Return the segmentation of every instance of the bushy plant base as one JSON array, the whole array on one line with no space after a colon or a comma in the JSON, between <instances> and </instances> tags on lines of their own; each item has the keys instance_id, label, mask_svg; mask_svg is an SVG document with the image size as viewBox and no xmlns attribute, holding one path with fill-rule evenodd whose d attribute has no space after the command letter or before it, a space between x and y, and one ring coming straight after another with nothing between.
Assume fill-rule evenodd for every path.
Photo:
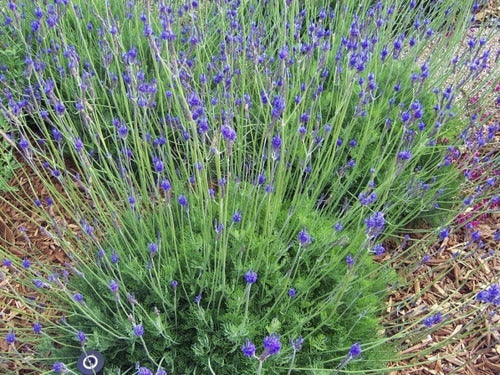
<instances>
[{"instance_id":1,"label":"bushy plant base","mask_svg":"<svg viewBox=\"0 0 500 375\"><path fill-rule=\"evenodd\" d=\"M202 238L206 222L203 216L194 214L199 210L191 205L190 212L172 213L172 208L161 207L152 212L139 213L132 211L124 214L114 233L108 233L101 242L104 250L97 255L98 270L95 265L75 264L82 276L69 279L68 288L84 296L84 302L66 319L72 328L86 333L86 346L107 353L106 360L110 367L132 368L137 361L146 365L148 356L158 361L162 357L164 366L178 373L209 372L208 363L215 373L256 373L257 361L247 361L240 353L241 344L248 338L259 341L266 335L276 332L281 333L284 355L281 360L269 361L275 373L283 372L289 365L292 349L286 348L288 340L295 340L302 336L309 344L301 350L295 361L297 367L316 367L335 358L343 358L353 342L372 342L380 339L379 310L385 299L388 284L395 280L394 272L375 265L369 256L363 255L350 269L345 261L346 255L361 245L352 237L355 233L332 233L334 223L308 215L300 218L283 211L267 239L259 236L261 229L250 219L234 225L223 239L214 235L209 242ZM290 241L287 234L279 235L284 225L296 226L296 221L313 229L314 243L303 247ZM381 345L355 367L362 368L392 357L391 349ZM164 231L178 214L191 223L185 230L175 230L175 237ZM75 338L70 336L66 344L73 348L60 351L63 357L76 357L82 349L75 345ZM252 187L239 185L238 192L229 192L234 203L244 201ZM143 324L145 334L141 337L133 337L132 330L133 325ZM251 286L244 279L249 270L256 272L259 278ZM116 295L109 291L109 280L118 280L119 290ZM216 253L227 251L226 263L221 265ZM152 243L159 246L153 256L147 248L156 248ZM143 349L142 340L147 343L148 353ZM177 221L173 228L182 228ZM54 350L49 345L48 354Z\"/></svg>"},{"instance_id":2,"label":"bushy plant base","mask_svg":"<svg viewBox=\"0 0 500 375\"><path fill-rule=\"evenodd\" d=\"M59 269L45 268L28 254L24 260L5 260L3 264L58 307L48 311L26 298L38 320L21 335L48 359L27 361L34 366L48 364L56 373L75 372L75 360L82 351L97 350L103 353L108 373L182 374L382 372L408 334L426 334L414 319L391 338L385 338L380 322L388 291L399 281L390 264L373 259L388 252L384 241L417 220L433 220L441 225L436 234L446 239L460 188L455 162L462 142L469 146L467 132L482 126L474 113L467 127L456 101L459 89L485 69L493 57L484 52L485 41L475 41L468 54L456 55L453 47L470 19L470 4L459 8L455 1L438 1L432 9L401 1L346 3L284 1L279 3L253 1L175 2L57 2L49 4L10 2L0 34L3 46L23 45L23 77L11 74L20 64L5 65L1 78L0 111L9 127L9 139L46 184L52 196L43 201L34 195L31 209L51 224L49 231L72 261ZM445 82L446 73L464 72L456 87ZM56 220L57 212L79 224L76 228ZM15 348L16 333L9 330L5 340ZM430 44L433 53L424 61L418 60ZM428 328L441 321L435 317L423 324ZM492 184L477 194L491 195ZM455 142L446 146L445 136Z\"/></svg>"}]
</instances>

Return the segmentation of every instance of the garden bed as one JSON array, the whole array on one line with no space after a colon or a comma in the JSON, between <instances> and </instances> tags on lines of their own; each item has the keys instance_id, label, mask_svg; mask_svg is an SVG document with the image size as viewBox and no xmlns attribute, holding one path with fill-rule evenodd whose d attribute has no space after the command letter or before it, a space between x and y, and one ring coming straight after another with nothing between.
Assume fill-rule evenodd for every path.
<instances>
[{"instance_id":1,"label":"garden bed","mask_svg":"<svg viewBox=\"0 0 500 375\"><path fill-rule=\"evenodd\" d=\"M499 371L498 318L493 309L499 298L486 291L497 286L500 265L494 253L498 237L498 97L497 77L482 32L471 29L469 11L441 4L428 8L396 1L389 7L368 2L358 8L319 7L301 11L293 1L273 9L234 2L217 4L192 2L173 10L165 6L127 4L128 8L101 4L30 9L35 18L23 32L18 6L10 1L0 56L11 55L0 80L5 86L0 98L1 133L17 152L21 163L0 202L0 253L4 258L0 272L0 316L4 322L0 367L16 373L46 366L58 374L67 371L82 350L101 349L110 368L144 374L189 371L208 373L281 373L358 371L427 374L490 374ZM24 59L24 78L17 79L21 64L14 61L24 40L38 60ZM482 8L470 2L477 21L484 21L494 3ZM294 38L274 28L287 16ZM57 34L66 36L59 58L60 47L48 38ZM451 56L462 32L467 42ZM263 351L259 355L254 342L263 339ZM245 14L263 23L248 23ZM198 28L198 22L208 30L205 36ZM97 40L101 49L90 53ZM52 64L62 58L65 66Z\"/></svg>"}]
</instances>

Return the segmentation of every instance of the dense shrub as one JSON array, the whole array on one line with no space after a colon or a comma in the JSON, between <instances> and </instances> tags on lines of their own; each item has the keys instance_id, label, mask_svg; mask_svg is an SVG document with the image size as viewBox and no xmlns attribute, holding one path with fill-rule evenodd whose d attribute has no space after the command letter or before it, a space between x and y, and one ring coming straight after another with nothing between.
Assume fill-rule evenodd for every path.
<instances>
[{"instance_id":1,"label":"dense shrub","mask_svg":"<svg viewBox=\"0 0 500 375\"><path fill-rule=\"evenodd\" d=\"M407 333L415 331L414 321L389 340L384 338L379 320L388 290L399 280L389 264L372 260L387 252L383 242L410 223L430 217L444 224L454 215L448 210L457 198L459 172L452 163L456 147L442 143L443 137L457 139L464 126L454 102L459 89L485 69L491 58L486 54L478 64L470 55L479 56L485 51L482 41L453 61L453 46L469 20L470 2L458 9L454 1L437 1L430 15L401 1L330 5L287 1L278 4L230 1L174 3L56 2L45 5L37 1L8 4L1 35L9 46L15 41L24 47L24 77L4 76L0 107L20 152L45 181L52 195L48 202L35 197L32 209L55 225L50 230L72 262L57 270L29 263L30 256L9 266L22 271L23 279L58 305L44 311L28 300L38 320L34 333L22 332L60 373L71 367L81 351L96 349L104 354L108 369L145 374L164 368L174 373L258 373L325 372L334 370L381 371ZM463 71L474 64L457 87L443 81L444 72ZM54 220L54 210L80 224L77 231ZM444 36L444 32L454 25L456 34ZM54 178L63 187L64 195L55 188Z\"/></svg>"}]
</instances>

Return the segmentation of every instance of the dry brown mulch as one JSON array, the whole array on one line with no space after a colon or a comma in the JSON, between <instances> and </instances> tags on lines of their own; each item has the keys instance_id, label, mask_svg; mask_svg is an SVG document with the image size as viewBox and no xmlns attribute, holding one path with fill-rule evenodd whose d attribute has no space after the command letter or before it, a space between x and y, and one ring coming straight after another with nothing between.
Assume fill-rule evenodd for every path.
<instances>
[{"instance_id":1,"label":"dry brown mulch","mask_svg":"<svg viewBox=\"0 0 500 375\"><path fill-rule=\"evenodd\" d=\"M500 229L499 215L489 217L476 227L480 232L485 245L482 249L476 249L469 244L470 234L461 228L442 242L434 243L427 251L426 255L433 254L427 262L413 270L410 281L407 287L396 291L390 296L387 319L390 325L396 322L420 319L430 312L434 313L442 312L443 320L436 330L400 353L406 355L422 351L448 339L453 334L459 333L465 337L455 339L439 349L430 351L423 359L429 362L424 365L411 366L402 370L391 372L391 375L402 374L429 375L462 374L473 375L478 374L491 375L500 373L500 314L488 314L494 311L494 307L472 300L464 306L464 301L469 300L479 292L498 280L500 273L500 259L490 252L495 250L494 231ZM425 255L421 252L408 259L408 264L416 264ZM403 360L392 366L404 366L412 364ZM398 303L403 303L403 308L395 307Z\"/></svg>"},{"instance_id":2,"label":"dry brown mulch","mask_svg":"<svg viewBox=\"0 0 500 375\"><path fill-rule=\"evenodd\" d=\"M34 199L39 199L50 214L51 219L58 223L58 226L77 232L79 227L69 218L63 218L58 214L57 203L50 207L46 205L46 200L50 195L45 185L33 170L28 166L24 165L21 169L15 171L16 176L9 181L10 190L6 193L2 192L4 200L0 200L0 245L11 253L11 260L24 258L28 254L28 258L32 261L42 262L46 265L62 265L68 262L68 258L59 245L57 238L50 234L53 224L33 211ZM50 306L50 301L40 300L41 296L35 293L32 288L16 281L16 272L14 268L8 269L4 266L0 266L0 320L0 326L7 327L14 329L30 327L34 321L29 309L20 301L10 297L14 293L29 297L37 298L38 302ZM23 374L28 372L22 369L22 363L18 366L13 362L4 363L0 362L0 373L12 373ZM2 336L0 340L0 352L13 352L13 348L8 346ZM23 353L31 353L33 349L18 342L15 349ZM55 185L59 193L62 193L62 188L56 183Z\"/></svg>"}]
</instances>

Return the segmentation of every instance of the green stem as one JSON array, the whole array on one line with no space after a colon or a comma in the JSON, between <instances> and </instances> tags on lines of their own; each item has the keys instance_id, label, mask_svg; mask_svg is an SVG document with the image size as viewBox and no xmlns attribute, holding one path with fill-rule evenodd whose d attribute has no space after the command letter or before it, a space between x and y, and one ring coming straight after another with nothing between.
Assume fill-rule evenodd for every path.
<instances>
[{"instance_id":1,"label":"green stem","mask_svg":"<svg viewBox=\"0 0 500 375\"><path fill-rule=\"evenodd\" d=\"M295 358L296 354L296 350L294 350L292 357L292 358L289 369L287 373L287 375L291 375L293 367L294 367Z\"/></svg>"},{"instance_id":2,"label":"green stem","mask_svg":"<svg viewBox=\"0 0 500 375\"><path fill-rule=\"evenodd\" d=\"M259 366L257 371L257 375L261 375L263 368L263 360L259 360Z\"/></svg>"}]
</instances>

